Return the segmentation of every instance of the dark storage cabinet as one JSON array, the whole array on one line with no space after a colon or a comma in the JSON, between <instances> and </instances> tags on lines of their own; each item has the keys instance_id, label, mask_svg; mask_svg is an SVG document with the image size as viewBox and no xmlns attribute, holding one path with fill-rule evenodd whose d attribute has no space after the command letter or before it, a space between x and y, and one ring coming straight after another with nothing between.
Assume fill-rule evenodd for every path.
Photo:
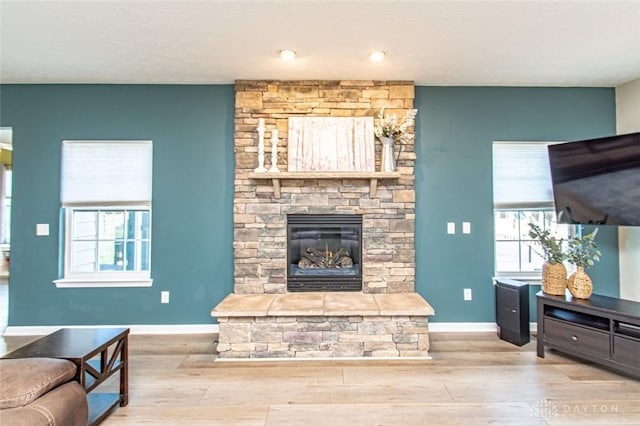
<instances>
[{"instance_id":1,"label":"dark storage cabinet","mask_svg":"<svg viewBox=\"0 0 640 426\"><path fill-rule=\"evenodd\" d=\"M640 378L640 303L621 299L597 295L593 295L588 299L576 299L569 295L563 296L556 296L538 292L537 297L537 312L538 330L537 353L539 357L544 357L545 346L613 368Z\"/></svg>"},{"instance_id":2,"label":"dark storage cabinet","mask_svg":"<svg viewBox=\"0 0 640 426\"><path fill-rule=\"evenodd\" d=\"M517 345L522 346L530 341L529 322L529 284L518 281L509 279L499 279L496 283L495 288L496 310L496 321L498 328L498 334L499 338Z\"/></svg>"}]
</instances>

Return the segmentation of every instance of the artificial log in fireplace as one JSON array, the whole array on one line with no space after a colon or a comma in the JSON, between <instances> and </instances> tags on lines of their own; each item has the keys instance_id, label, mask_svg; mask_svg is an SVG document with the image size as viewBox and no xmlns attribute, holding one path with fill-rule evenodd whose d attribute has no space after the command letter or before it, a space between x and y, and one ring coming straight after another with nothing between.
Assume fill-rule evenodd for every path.
<instances>
[{"instance_id":1,"label":"artificial log in fireplace","mask_svg":"<svg viewBox=\"0 0 640 426\"><path fill-rule=\"evenodd\" d=\"M292 292L315 291L362 291L362 271L361 267L362 251L362 215L323 214L311 215L294 214L287 216L287 251L288 255L287 282L287 290Z\"/></svg>"}]
</instances>

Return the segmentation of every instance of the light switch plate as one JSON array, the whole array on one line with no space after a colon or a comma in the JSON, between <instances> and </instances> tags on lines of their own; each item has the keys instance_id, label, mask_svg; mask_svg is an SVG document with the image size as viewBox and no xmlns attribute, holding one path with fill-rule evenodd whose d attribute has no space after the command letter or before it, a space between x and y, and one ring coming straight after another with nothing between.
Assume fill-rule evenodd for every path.
<instances>
[{"instance_id":1,"label":"light switch plate","mask_svg":"<svg viewBox=\"0 0 640 426\"><path fill-rule=\"evenodd\" d=\"M469 301L472 300L472 290L469 288L465 288L464 291L464 299L465 301Z\"/></svg>"},{"instance_id":2,"label":"light switch plate","mask_svg":"<svg viewBox=\"0 0 640 426\"><path fill-rule=\"evenodd\" d=\"M448 222L447 225L447 233L450 234L455 234L455 222Z\"/></svg>"},{"instance_id":3,"label":"light switch plate","mask_svg":"<svg viewBox=\"0 0 640 426\"><path fill-rule=\"evenodd\" d=\"M470 234L471 232L471 223L469 222L463 222L462 225L462 230L463 234Z\"/></svg>"},{"instance_id":4,"label":"light switch plate","mask_svg":"<svg viewBox=\"0 0 640 426\"><path fill-rule=\"evenodd\" d=\"M49 236L49 224L37 224L36 227L36 235L39 236Z\"/></svg>"}]
</instances>

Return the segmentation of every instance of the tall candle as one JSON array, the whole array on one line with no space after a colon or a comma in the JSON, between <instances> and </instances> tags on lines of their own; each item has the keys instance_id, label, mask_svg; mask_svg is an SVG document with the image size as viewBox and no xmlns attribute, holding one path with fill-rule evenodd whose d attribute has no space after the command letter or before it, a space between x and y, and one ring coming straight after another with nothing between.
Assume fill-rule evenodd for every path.
<instances>
[{"instance_id":1,"label":"tall candle","mask_svg":"<svg viewBox=\"0 0 640 426\"><path fill-rule=\"evenodd\" d=\"M275 138L277 141L278 137L278 129L273 129L272 132L272 142Z\"/></svg>"},{"instance_id":2,"label":"tall candle","mask_svg":"<svg viewBox=\"0 0 640 426\"><path fill-rule=\"evenodd\" d=\"M263 128L265 125L265 119L263 118L259 118L258 121L258 126L259 128Z\"/></svg>"}]
</instances>

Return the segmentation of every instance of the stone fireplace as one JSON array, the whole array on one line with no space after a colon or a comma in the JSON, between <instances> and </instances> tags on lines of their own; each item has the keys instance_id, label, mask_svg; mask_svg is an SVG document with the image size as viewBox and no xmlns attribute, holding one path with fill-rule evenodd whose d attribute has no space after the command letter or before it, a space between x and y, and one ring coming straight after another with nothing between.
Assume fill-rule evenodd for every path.
<instances>
[{"instance_id":1,"label":"stone fireplace","mask_svg":"<svg viewBox=\"0 0 640 426\"><path fill-rule=\"evenodd\" d=\"M235 119L234 264L234 292L211 311L220 324L219 353L221 358L373 356L428 356L428 317L434 310L415 291L415 239L414 138L396 145L397 172L380 172L380 145L375 144L375 172L288 172L288 126L290 117L375 117L380 110L400 116L413 107L414 84L406 81L237 81ZM277 173L255 172L258 162L258 119L264 120L267 141L276 128L278 136ZM331 223L344 218L358 218L357 225ZM267 147L265 166L270 168L271 148ZM324 219L326 223L304 223L305 219Z\"/></svg>"}]
</instances>

